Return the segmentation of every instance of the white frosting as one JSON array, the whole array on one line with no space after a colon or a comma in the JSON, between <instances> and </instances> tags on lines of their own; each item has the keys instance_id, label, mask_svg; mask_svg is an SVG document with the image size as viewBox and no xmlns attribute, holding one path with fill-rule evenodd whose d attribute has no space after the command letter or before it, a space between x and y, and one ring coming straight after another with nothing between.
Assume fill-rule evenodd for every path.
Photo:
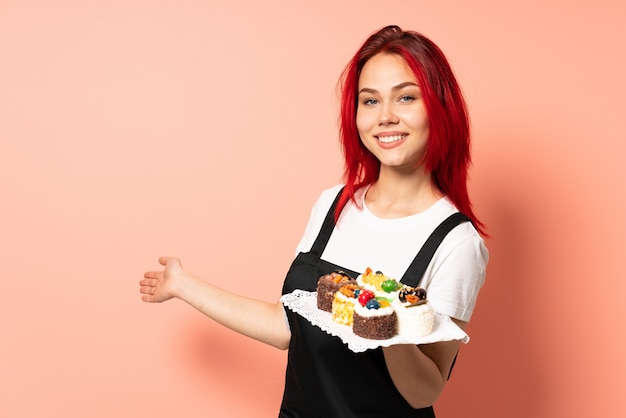
<instances>
[{"instance_id":1,"label":"white frosting","mask_svg":"<svg viewBox=\"0 0 626 418\"><path fill-rule=\"evenodd\" d=\"M351 298L347 296L341 292L337 291L334 296L344 302L349 303L355 303L356 299L355 298Z\"/></svg>"},{"instance_id":2,"label":"white frosting","mask_svg":"<svg viewBox=\"0 0 626 418\"><path fill-rule=\"evenodd\" d=\"M393 313L394 309L391 305L383 308L375 309L369 309L363 306L359 303L354 303L354 312L363 317L375 317L391 315Z\"/></svg>"},{"instance_id":3,"label":"white frosting","mask_svg":"<svg viewBox=\"0 0 626 418\"><path fill-rule=\"evenodd\" d=\"M411 306L401 303L398 299L393 303L398 319L398 334L399 334L408 338L423 337L431 333L435 323L435 316L434 311L429 302L427 302L417 306Z\"/></svg>"}]
</instances>

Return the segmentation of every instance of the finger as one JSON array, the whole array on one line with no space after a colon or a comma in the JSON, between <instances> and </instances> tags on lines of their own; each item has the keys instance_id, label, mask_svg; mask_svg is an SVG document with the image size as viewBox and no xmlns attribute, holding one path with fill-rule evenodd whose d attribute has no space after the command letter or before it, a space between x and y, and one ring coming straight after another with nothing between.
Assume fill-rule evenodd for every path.
<instances>
[{"instance_id":1,"label":"finger","mask_svg":"<svg viewBox=\"0 0 626 418\"><path fill-rule=\"evenodd\" d=\"M156 279L160 276L158 275L162 272L154 271L149 271L145 273L144 274L144 278L149 279Z\"/></svg>"},{"instance_id":2,"label":"finger","mask_svg":"<svg viewBox=\"0 0 626 418\"><path fill-rule=\"evenodd\" d=\"M158 280L153 278L147 278L142 280L138 283L142 286L155 286L158 284Z\"/></svg>"},{"instance_id":3,"label":"finger","mask_svg":"<svg viewBox=\"0 0 626 418\"><path fill-rule=\"evenodd\" d=\"M151 286L144 286L140 287L140 293L144 294L145 295L154 295L156 288Z\"/></svg>"},{"instance_id":4,"label":"finger","mask_svg":"<svg viewBox=\"0 0 626 418\"><path fill-rule=\"evenodd\" d=\"M153 298L152 295L143 295L141 299L144 302L153 302Z\"/></svg>"}]
</instances>

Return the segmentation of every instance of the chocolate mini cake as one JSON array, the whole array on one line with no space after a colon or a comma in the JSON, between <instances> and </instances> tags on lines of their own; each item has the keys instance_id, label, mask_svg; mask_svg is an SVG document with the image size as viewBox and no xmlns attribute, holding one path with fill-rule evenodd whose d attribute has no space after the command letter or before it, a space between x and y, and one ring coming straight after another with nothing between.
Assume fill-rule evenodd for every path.
<instances>
[{"instance_id":1,"label":"chocolate mini cake","mask_svg":"<svg viewBox=\"0 0 626 418\"><path fill-rule=\"evenodd\" d=\"M317 284L317 305L318 309L328 312L332 312L332 304L335 294L342 286L350 284L356 285L356 280L340 272L334 272L320 277Z\"/></svg>"},{"instance_id":2,"label":"chocolate mini cake","mask_svg":"<svg viewBox=\"0 0 626 418\"><path fill-rule=\"evenodd\" d=\"M354 334L365 338L377 340L389 339L397 334L397 315L391 306L375 309L376 308L369 309L358 304L355 304L353 319L353 330Z\"/></svg>"}]
</instances>

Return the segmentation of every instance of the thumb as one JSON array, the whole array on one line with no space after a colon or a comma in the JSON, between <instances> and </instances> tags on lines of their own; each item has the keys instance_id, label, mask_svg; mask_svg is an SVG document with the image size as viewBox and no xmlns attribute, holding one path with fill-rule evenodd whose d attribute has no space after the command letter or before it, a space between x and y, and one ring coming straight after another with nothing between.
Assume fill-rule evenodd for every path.
<instances>
[{"instance_id":1,"label":"thumb","mask_svg":"<svg viewBox=\"0 0 626 418\"><path fill-rule=\"evenodd\" d=\"M173 261L179 264L180 266L180 261L178 258L174 257L167 256L163 256L159 258L159 263L164 266L165 266L171 261Z\"/></svg>"}]
</instances>

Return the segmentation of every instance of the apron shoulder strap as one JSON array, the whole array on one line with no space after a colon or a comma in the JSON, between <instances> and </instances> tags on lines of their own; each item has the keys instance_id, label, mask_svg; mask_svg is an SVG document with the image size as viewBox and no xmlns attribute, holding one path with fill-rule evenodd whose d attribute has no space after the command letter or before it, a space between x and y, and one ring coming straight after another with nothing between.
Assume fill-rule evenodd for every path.
<instances>
[{"instance_id":1,"label":"apron shoulder strap","mask_svg":"<svg viewBox=\"0 0 626 418\"><path fill-rule=\"evenodd\" d=\"M459 212L451 215L447 218L439 225L435 229L428 238L414 259L400 281L404 284L413 287L417 287L421 281L424 274L429 264L437 249L447 234L458 225L464 222L471 222L470 218Z\"/></svg>"},{"instance_id":2,"label":"apron shoulder strap","mask_svg":"<svg viewBox=\"0 0 626 418\"><path fill-rule=\"evenodd\" d=\"M335 211L344 188L342 187L332 204L327 213L321 228L311 248L310 252L314 254L320 258L328 242L333 231L335 225L334 216Z\"/></svg>"},{"instance_id":3,"label":"apron shoulder strap","mask_svg":"<svg viewBox=\"0 0 626 418\"><path fill-rule=\"evenodd\" d=\"M451 215L447 218L432 232L412 262L400 281L406 285L414 287L418 286L431 260L440 244L450 231L463 222L471 222L470 218L459 212ZM337 206L343 191L343 187L338 193L333 202L326 215L321 228L311 248L310 252L320 258L329 240L335 226L334 215Z\"/></svg>"}]
</instances>

